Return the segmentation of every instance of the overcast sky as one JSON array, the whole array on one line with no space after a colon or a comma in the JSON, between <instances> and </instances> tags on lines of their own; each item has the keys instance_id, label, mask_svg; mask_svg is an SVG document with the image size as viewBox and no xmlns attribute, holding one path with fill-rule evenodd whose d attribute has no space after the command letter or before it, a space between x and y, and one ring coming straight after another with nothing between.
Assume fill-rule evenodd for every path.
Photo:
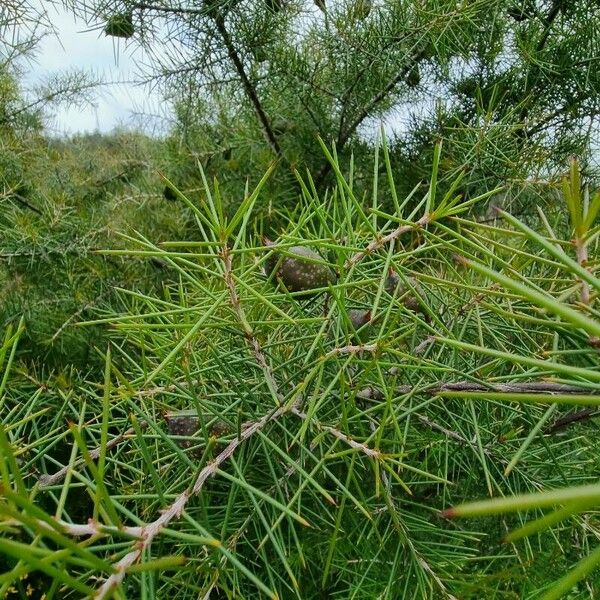
<instances>
[{"instance_id":1,"label":"overcast sky","mask_svg":"<svg viewBox=\"0 0 600 600\"><path fill-rule=\"evenodd\" d=\"M84 22L75 22L73 15L56 6L51 6L43 0L38 0L47 8L49 17L59 36L47 36L39 45L36 62L31 65L27 79L28 84L40 83L53 74L74 68L88 70L108 81L125 82L133 80L135 76L135 57L132 46L128 46L126 40L105 36L102 30L88 31ZM107 132L118 126L131 126L136 122L131 118L134 111L158 112L165 109L159 96L146 88L127 83L104 87L98 95L94 106L87 106L79 108L59 108L51 111L48 127L54 134L93 131Z\"/></svg>"}]
</instances>

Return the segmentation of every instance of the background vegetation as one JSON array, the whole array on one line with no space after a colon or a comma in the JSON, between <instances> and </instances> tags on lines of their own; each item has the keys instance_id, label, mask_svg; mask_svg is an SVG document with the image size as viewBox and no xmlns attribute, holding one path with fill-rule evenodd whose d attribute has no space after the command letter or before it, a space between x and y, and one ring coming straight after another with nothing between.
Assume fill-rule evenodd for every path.
<instances>
[{"instance_id":1,"label":"background vegetation","mask_svg":"<svg viewBox=\"0 0 600 600\"><path fill-rule=\"evenodd\" d=\"M99 82L84 73L69 72L42 89L20 87L25 61L51 26L41 6L9 1L0 11L0 195L0 450L1 454L0 597L225 598L595 598L599 593L597 407L600 403L597 150L599 9L593 2L475 0L305 2L70 0L63 3L88 25L133 48L143 45L149 58L139 77L159 86L174 110L175 122L164 139L127 131L52 139L44 130L44 111L58 102L87 102ZM319 254L293 268L323 273L319 292L307 297L267 265L294 259L300 245ZM397 132L385 140L381 119Z\"/></svg>"}]
</instances>

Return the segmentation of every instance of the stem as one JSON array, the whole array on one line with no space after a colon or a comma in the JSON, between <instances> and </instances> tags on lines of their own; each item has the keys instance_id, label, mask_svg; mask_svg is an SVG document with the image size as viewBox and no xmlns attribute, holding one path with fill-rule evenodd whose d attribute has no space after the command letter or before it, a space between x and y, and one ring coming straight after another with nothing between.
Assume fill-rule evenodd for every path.
<instances>
[{"instance_id":1,"label":"stem","mask_svg":"<svg viewBox=\"0 0 600 600\"><path fill-rule=\"evenodd\" d=\"M226 286L229 292L231 304L238 320L242 326L244 335L247 342L251 348L255 359L264 374L267 385L278 405L283 404L284 396L280 391L271 367L267 362L265 354L251 326L248 321L240 301L239 295L235 286L232 267L232 260L229 247L225 244L222 250L222 258L224 266L224 277Z\"/></svg>"},{"instance_id":2,"label":"stem","mask_svg":"<svg viewBox=\"0 0 600 600\"><path fill-rule=\"evenodd\" d=\"M215 20L216 27L220 34L229 56L238 74L245 92L253 106L262 128L266 140L276 157L282 157L282 152L267 116L258 97L256 90L250 81L245 71L243 64L227 30L222 16L218 16Z\"/></svg>"},{"instance_id":3,"label":"stem","mask_svg":"<svg viewBox=\"0 0 600 600\"><path fill-rule=\"evenodd\" d=\"M430 215L426 214L416 222L409 225L403 225L386 235L375 239L367 245L365 249L358 252L348 259L345 264L345 268L348 269L360 262L363 258L384 246L390 242L395 240L405 233L424 227L430 222Z\"/></svg>"},{"instance_id":4,"label":"stem","mask_svg":"<svg viewBox=\"0 0 600 600\"><path fill-rule=\"evenodd\" d=\"M170 506L166 508L156 520L140 528L139 532L141 539L136 543L134 548L115 564L116 572L106 579L96 593L95 598L99 600L109 597L114 590L124 579L127 569L138 561L157 535L174 519L180 517L184 510L186 505L190 498L200 493L206 481L214 475L225 461L230 458L242 443L271 422L277 419L294 407L282 405L256 421L249 423L242 431L239 437L234 438L220 454L209 464L202 469L192 487L181 493Z\"/></svg>"},{"instance_id":5,"label":"stem","mask_svg":"<svg viewBox=\"0 0 600 600\"><path fill-rule=\"evenodd\" d=\"M381 102L385 100L394 87L408 75L416 64L425 57L425 50L421 50L410 57L407 63L396 75L392 77L384 87L363 106L353 121L346 127L340 129L336 142L336 150L341 151L358 128L367 117L371 116L372 112ZM315 184L319 187L332 168L331 162L325 163L316 176L315 180Z\"/></svg>"}]
</instances>

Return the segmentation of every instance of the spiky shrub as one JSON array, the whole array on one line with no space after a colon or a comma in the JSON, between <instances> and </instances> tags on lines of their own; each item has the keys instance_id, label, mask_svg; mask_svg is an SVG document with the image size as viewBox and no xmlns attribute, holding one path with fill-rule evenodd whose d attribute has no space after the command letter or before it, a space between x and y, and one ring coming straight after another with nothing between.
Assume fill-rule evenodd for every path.
<instances>
[{"instance_id":1,"label":"spiky shrub","mask_svg":"<svg viewBox=\"0 0 600 600\"><path fill-rule=\"evenodd\" d=\"M174 275L158 262L144 259L130 260L98 254L98 250L109 247L114 250L130 247L126 235L132 231L157 239L184 231L187 211L181 204L172 205L161 196L163 184L151 166L162 145L142 135L116 133L100 138L92 135L48 142L37 136L29 136L21 146L0 147L0 199L3 209L0 215L0 329L24 316L28 325L21 339L19 354L29 365L43 363L46 369L73 366L84 370L98 364L94 346L104 344L104 327L79 328L76 324L104 306L116 307L122 303L115 293L115 287L141 291L159 288L163 279L168 279Z\"/></svg>"},{"instance_id":2,"label":"spiky shrub","mask_svg":"<svg viewBox=\"0 0 600 600\"><path fill-rule=\"evenodd\" d=\"M23 589L36 570L49 576L49 596L172 598L218 597L339 598L524 598L545 589L552 596L555 575L583 557L599 531L593 516L544 532L537 526L533 544L500 547L497 540L520 520L452 522L440 518L439 510L473 497L529 492L595 480L598 466L598 440L583 428L557 437L559 403L599 405L600 377L596 348L600 325L594 306L600 286L591 260L599 229L593 225L600 201L581 202L576 168L565 190L575 231L575 255L570 240L572 231L562 208L540 220L538 232L507 214L490 226L468 218L468 209L486 197L461 201L455 179L439 194L438 145L428 190L409 214L404 210L414 195L401 201L393 194L394 213L361 204L332 154L324 147L338 184L329 198L318 198L310 179L301 179L302 204L280 233L277 247L311 247L338 276L311 297L276 286L263 270L274 249L261 243L261 224L252 220L269 172L229 219L224 217L219 187L206 185L201 204L179 195L194 213L199 231L198 241L154 244L144 240L135 255L161 258L180 274L179 284L165 287L163 296L138 295L130 313L106 319L117 330L106 354L104 381L98 386L35 389L30 382L0 383L3 515L1 547L8 572L0 581L0 593ZM422 311L408 309L405 299L385 290L391 268L416 297ZM358 344L348 311L369 310L371 327ZM7 332L0 356L8 374L19 329ZM384 158L390 189L396 189L385 147ZM174 414L195 420L170 426Z\"/></svg>"}]
</instances>

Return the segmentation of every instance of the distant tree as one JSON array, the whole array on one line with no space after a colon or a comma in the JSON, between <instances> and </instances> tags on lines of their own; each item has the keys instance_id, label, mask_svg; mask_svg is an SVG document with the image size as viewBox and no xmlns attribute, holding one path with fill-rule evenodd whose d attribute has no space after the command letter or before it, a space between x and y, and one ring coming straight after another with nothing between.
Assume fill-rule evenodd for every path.
<instances>
[{"instance_id":1,"label":"distant tree","mask_svg":"<svg viewBox=\"0 0 600 600\"><path fill-rule=\"evenodd\" d=\"M317 187L327 183L331 167L314 148L317 133L336 144L340 158L359 153L373 139L377 123L383 119L394 124L396 158L405 158L407 187L411 187L429 168L432 140L446 137L445 166L450 170L467 169L469 186L485 188L495 185L499 178L522 178L555 169L571 152L586 156L598 111L600 76L595 64L600 46L600 5L586 0L481 0L458 2L454 0L344 0L313 3L308 0L206 0L202 3L186 0L63 0L78 16L128 44L145 47L149 58L139 76L159 85L175 107L174 147L213 167L223 180L231 173L238 182L275 157L281 161L283 181L289 181L289 167L309 167L315 174ZM114 31L117 18L127 19L127 31Z\"/></svg>"}]
</instances>

